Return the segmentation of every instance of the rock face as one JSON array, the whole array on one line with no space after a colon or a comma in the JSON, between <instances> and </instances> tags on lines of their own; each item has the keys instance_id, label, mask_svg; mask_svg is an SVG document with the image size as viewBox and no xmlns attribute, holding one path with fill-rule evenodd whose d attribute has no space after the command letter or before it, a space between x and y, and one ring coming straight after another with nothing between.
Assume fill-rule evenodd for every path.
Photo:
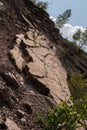
<instances>
[{"instance_id":1,"label":"rock face","mask_svg":"<svg viewBox=\"0 0 87 130\"><path fill-rule=\"evenodd\" d=\"M6 125L7 126L9 130L21 130L21 129L17 127L17 124L11 120L7 118Z\"/></svg>"},{"instance_id":2,"label":"rock face","mask_svg":"<svg viewBox=\"0 0 87 130\"><path fill-rule=\"evenodd\" d=\"M59 30L55 28L54 23L49 19L49 15L43 10L39 8L35 5L29 0L0 0L0 130L42 130L39 125L37 121L37 114L41 114L44 118L46 114L49 106L52 110L55 105L58 105L61 100L67 100L70 96L70 92L67 83L67 73L60 61L61 60L64 65L67 70L71 68L71 62L69 63L70 58L68 56L72 56L71 50L72 50L60 35ZM79 56L77 54L77 59L76 61L71 58L74 63L74 70L79 70L83 71L87 70L87 60L83 56L78 59ZM58 58L56 55L56 51L55 44L62 47L58 47L59 51ZM69 53L68 55L66 49L69 48ZM67 54L67 59L65 59L66 55ZM65 47L65 53L63 50ZM80 68L78 66L80 62ZM67 64L70 66L67 67ZM63 62L61 59L63 58ZM60 52L63 51L64 53Z\"/></svg>"},{"instance_id":3,"label":"rock face","mask_svg":"<svg viewBox=\"0 0 87 130\"><path fill-rule=\"evenodd\" d=\"M10 56L14 61L16 67L22 72L24 72L25 76L34 86L35 83L35 89L41 92L41 90L43 90L43 94L47 96L51 96L57 104L61 100L66 100L70 97L70 93L68 88L66 78L67 80L67 74L65 70L62 66L60 62L57 58L55 54L55 47L51 48L50 49L50 45L51 41L42 33L41 33L37 30L31 29L24 35L22 34L16 35L16 39L14 47L10 51Z\"/></svg>"}]
</instances>

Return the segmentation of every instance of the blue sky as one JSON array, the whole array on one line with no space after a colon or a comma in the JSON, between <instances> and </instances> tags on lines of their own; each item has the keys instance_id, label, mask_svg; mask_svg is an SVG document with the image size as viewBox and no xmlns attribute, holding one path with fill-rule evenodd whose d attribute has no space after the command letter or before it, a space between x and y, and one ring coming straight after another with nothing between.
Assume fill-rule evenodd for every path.
<instances>
[{"instance_id":1,"label":"blue sky","mask_svg":"<svg viewBox=\"0 0 87 130\"><path fill-rule=\"evenodd\" d=\"M74 26L78 25L79 26L87 27L87 0L43 0L41 1L48 2L49 3L49 7L47 11L48 11L48 13L54 17L56 17L60 14L61 14L67 9L71 9L72 11L72 15L69 21L69 24L72 24Z\"/></svg>"}]
</instances>

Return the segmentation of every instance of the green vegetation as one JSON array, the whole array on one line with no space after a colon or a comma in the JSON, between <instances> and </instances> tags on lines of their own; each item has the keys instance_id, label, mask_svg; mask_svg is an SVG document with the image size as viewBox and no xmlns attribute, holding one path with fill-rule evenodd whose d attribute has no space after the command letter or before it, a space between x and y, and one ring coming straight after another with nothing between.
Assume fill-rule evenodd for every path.
<instances>
[{"instance_id":1,"label":"green vegetation","mask_svg":"<svg viewBox=\"0 0 87 130\"><path fill-rule=\"evenodd\" d=\"M52 110L49 110L45 118L43 118L40 116L38 117L38 121L43 130L75 130L80 127L84 126L86 130L87 128L87 123L86 125L87 115L87 73L81 74L79 74L75 73L77 74L72 74L68 81L69 83L70 89L72 94L74 98L72 98L66 102L64 102L64 101L60 103L58 107L56 107Z\"/></svg>"},{"instance_id":2,"label":"green vegetation","mask_svg":"<svg viewBox=\"0 0 87 130\"><path fill-rule=\"evenodd\" d=\"M35 0L32 0L33 3L36 4L36 5L44 10L47 10L48 6L48 2L44 2Z\"/></svg>"},{"instance_id":3,"label":"green vegetation","mask_svg":"<svg viewBox=\"0 0 87 130\"><path fill-rule=\"evenodd\" d=\"M56 22L56 26L59 28L63 27L63 25L67 23L67 22L71 16L71 9L69 9L65 11L62 15L60 14L57 18Z\"/></svg>"},{"instance_id":4,"label":"green vegetation","mask_svg":"<svg viewBox=\"0 0 87 130\"><path fill-rule=\"evenodd\" d=\"M69 79L68 81L70 90L73 97L76 99L82 98L83 96L87 94L87 73L82 74L74 73L73 73Z\"/></svg>"},{"instance_id":5,"label":"green vegetation","mask_svg":"<svg viewBox=\"0 0 87 130\"><path fill-rule=\"evenodd\" d=\"M48 2L44 2L40 1L37 3L37 6L43 9L43 10L47 10L48 6Z\"/></svg>"},{"instance_id":6,"label":"green vegetation","mask_svg":"<svg viewBox=\"0 0 87 130\"><path fill-rule=\"evenodd\" d=\"M80 29L77 30L77 31L73 36L74 43L77 44L78 50L82 49L83 47L87 46L87 29L86 27L84 31L83 31ZM69 19L71 16L71 9L66 10L63 14L61 14L59 15L56 20L56 27L61 28L65 25L63 24L66 24L69 20Z\"/></svg>"},{"instance_id":7,"label":"green vegetation","mask_svg":"<svg viewBox=\"0 0 87 130\"><path fill-rule=\"evenodd\" d=\"M74 101L75 100L70 100L67 102L62 102L58 107L54 108L53 112L52 110L48 111L48 113L45 119L44 119L40 117L39 116L38 120L40 124L43 129L44 130L65 130L63 129L68 130L77 130L75 129L82 126L82 124L85 125L86 128L86 126L85 123L84 123L87 118L87 97L84 97L86 98L80 100Z\"/></svg>"},{"instance_id":8,"label":"green vegetation","mask_svg":"<svg viewBox=\"0 0 87 130\"><path fill-rule=\"evenodd\" d=\"M79 43L79 48L83 48L82 47L87 45L87 29L86 29L83 31L80 30L82 29L78 29L76 33L73 35L73 39L74 41Z\"/></svg>"}]
</instances>

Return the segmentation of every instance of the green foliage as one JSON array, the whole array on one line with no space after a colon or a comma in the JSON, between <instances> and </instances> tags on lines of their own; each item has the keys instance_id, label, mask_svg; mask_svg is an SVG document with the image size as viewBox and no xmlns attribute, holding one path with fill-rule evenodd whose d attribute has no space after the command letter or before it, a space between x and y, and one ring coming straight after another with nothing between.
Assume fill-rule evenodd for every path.
<instances>
[{"instance_id":1,"label":"green foliage","mask_svg":"<svg viewBox=\"0 0 87 130\"><path fill-rule=\"evenodd\" d=\"M87 121L87 73L81 74L73 73L70 78L68 82L69 82L69 86L71 86L70 91L71 89L71 93L75 97L66 102L61 102L59 106L54 108L53 110L49 110L47 114L46 118L41 118L43 117L39 116L38 120L40 124L40 125L43 129L44 130L75 130L80 127L85 126L86 130L87 129L87 125L86 125L85 121Z\"/></svg>"},{"instance_id":2,"label":"green foliage","mask_svg":"<svg viewBox=\"0 0 87 130\"><path fill-rule=\"evenodd\" d=\"M62 129L69 130L77 130L75 129L81 126L81 122L85 121L87 118L87 97L78 101L70 100L67 102L63 102L57 107L53 109L55 110L51 111L48 111L48 113L46 119L42 119L40 116L38 120L40 124L43 129L44 130L64 130ZM78 109L78 107L80 104L80 109Z\"/></svg>"},{"instance_id":3,"label":"green foliage","mask_svg":"<svg viewBox=\"0 0 87 130\"><path fill-rule=\"evenodd\" d=\"M44 10L47 10L48 6L48 2L44 2L40 1L37 2L37 0L32 0L33 3L36 4L36 5Z\"/></svg>"},{"instance_id":4,"label":"green foliage","mask_svg":"<svg viewBox=\"0 0 87 130\"><path fill-rule=\"evenodd\" d=\"M87 73L82 74L74 73L73 73L69 79L68 81L70 89L72 96L76 99L78 99L82 97L87 94Z\"/></svg>"},{"instance_id":5,"label":"green foliage","mask_svg":"<svg viewBox=\"0 0 87 130\"><path fill-rule=\"evenodd\" d=\"M75 40L79 40L80 38L80 36L82 32L79 28L76 33L73 35L73 39Z\"/></svg>"},{"instance_id":6,"label":"green foliage","mask_svg":"<svg viewBox=\"0 0 87 130\"><path fill-rule=\"evenodd\" d=\"M80 30L82 29L78 29L76 33L73 35L73 39L74 41L79 43L79 48L83 48L82 47L87 45L87 29L86 29L83 31Z\"/></svg>"},{"instance_id":7,"label":"green foliage","mask_svg":"<svg viewBox=\"0 0 87 130\"><path fill-rule=\"evenodd\" d=\"M56 22L57 27L59 28L63 27L63 25L67 23L67 22L71 16L71 9L67 9L69 10L66 10L63 14L58 16Z\"/></svg>"},{"instance_id":8,"label":"green foliage","mask_svg":"<svg viewBox=\"0 0 87 130\"><path fill-rule=\"evenodd\" d=\"M48 6L48 2L44 2L40 1L37 3L37 7L38 6L44 10L47 10Z\"/></svg>"}]
</instances>

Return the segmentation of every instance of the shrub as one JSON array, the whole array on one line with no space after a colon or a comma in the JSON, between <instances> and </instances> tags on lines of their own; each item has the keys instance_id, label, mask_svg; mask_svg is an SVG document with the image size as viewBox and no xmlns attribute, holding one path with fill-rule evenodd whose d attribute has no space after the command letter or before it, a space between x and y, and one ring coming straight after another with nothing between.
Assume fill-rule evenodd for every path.
<instances>
[{"instance_id":1,"label":"shrub","mask_svg":"<svg viewBox=\"0 0 87 130\"><path fill-rule=\"evenodd\" d=\"M76 130L76 128L81 127L82 122L86 120L87 118L87 97L78 101L70 100L67 102L62 102L57 108L56 106L52 112L52 110L48 111L46 118L44 119L41 117L40 116L38 120L40 124L43 129L44 130L64 130L62 129L69 130ZM80 104L80 110L78 107Z\"/></svg>"},{"instance_id":2,"label":"shrub","mask_svg":"<svg viewBox=\"0 0 87 130\"><path fill-rule=\"evenodd\" d=\"M70 77L68 81L70 90L72 95L75 99L78 99L82 97L87 94L87 73L82 74L74 73L70 76Z\"/></svg>"}]
</instances>

